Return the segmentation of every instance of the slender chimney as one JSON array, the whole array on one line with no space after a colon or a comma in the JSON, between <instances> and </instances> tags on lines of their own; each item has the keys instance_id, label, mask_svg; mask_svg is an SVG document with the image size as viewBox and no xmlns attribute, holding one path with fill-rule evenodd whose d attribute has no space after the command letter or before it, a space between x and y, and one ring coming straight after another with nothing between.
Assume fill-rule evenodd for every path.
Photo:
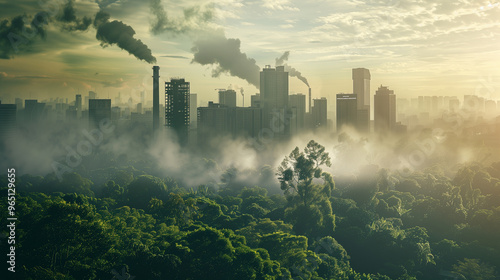
<instances>
[{"instance_id":1,"label":"slender chimney","mask_svg":"<svg viewBox=\"0 0 500 280\"><path fill-rule=\"evenodd\" d=\"M313 112L312 111L312 103L311 103L312 101L311 88L309 88L309 113Z\"/></svg>"},{"instance_id":2,"label":"slender chimney","mask_svg":"<svg viewBox=\"0 0 500 280\"><path fill-rule=\"evenodd\" d=\"M157 131L159 127L159 71L160 67L158 66L153 66L153 131Z\"/></svg>"}]
</instances>

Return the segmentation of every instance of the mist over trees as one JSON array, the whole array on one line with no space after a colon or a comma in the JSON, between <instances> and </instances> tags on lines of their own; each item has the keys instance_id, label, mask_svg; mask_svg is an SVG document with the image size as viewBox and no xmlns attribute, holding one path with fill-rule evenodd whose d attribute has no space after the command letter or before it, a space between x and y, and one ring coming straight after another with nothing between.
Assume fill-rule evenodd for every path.
<instances>
[{"instance_id":1,"label":"mist over trees","mask_svg":"<svg viewBox=\"0 0 500 280\"><path fill-rule=\"evenodd\" d=\"M293 149L278 166L264 166L254 169L255 184L250 185L240 169L232 166L218 173L220 177L192 188L172 177L160 177L147 173L153 170L142 164L118 165L66 173L60 181L53 172L44 176L22 175L16 178L17 194L18 231L17 273L24 279L117 279L218 279L489 279L498 279L500 263L498 235L500 231L500 162L484 165L477 163L463 164L454 173L446 172L447 168L437 167L404 175L372 164L365 166L352 176L335 176L328 170L335 170L331 155L324 146L312 140L304 146ZM206 159L200 163L215 170L220 168L214 160ZM0 205L0 218L7 219L6 203ZM280 189L266 184L272 178L279 181ZM2 185L6 187L7 177L1 176ZM0 250L7 250L5 241ZM6 236L6 230L2 228L1 235ZM5 197L7 192L4 188L1 193Z\"/></svg>"}]
</instances>

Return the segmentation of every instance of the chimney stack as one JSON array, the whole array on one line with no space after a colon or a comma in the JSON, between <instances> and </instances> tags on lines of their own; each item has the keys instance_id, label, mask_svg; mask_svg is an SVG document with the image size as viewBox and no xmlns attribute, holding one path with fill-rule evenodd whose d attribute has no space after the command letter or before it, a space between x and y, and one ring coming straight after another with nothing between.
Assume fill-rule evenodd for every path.
<instances>
[{"instance_id":1,"label":"chimney stack","mask_svg":"<svg viewBox=\"0 0 500 280\"><path fill-rule=\"evenodd\" d=\"M157 131L159 127L159 71L160 67L158 66L153 66L153 131Z\"/></svg>"}]
</instances>

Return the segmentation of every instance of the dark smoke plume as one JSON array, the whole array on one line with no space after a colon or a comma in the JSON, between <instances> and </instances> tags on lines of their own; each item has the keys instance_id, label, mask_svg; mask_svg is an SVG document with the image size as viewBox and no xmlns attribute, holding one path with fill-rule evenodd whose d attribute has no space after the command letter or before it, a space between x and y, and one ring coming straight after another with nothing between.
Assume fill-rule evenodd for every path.
<instances>
[{"instance_id":1,"label":"dark smoke plume","mask_svg":"<svg viewBox=\"0 0 500 280\"><path fill-rule=\"evenodd\" d=\"M62 14L57 16L57 20L64 23L63 28L70 31L84 31L88 29L92 22L92 18L85 16L81 19L76 16L76 12L74 6L74 0L68 0L63 9Z\"/></svg>"},{"instance_id":2,"label":"dark smoke plume","mask_svg":"<svg viewBox=\"0 0 500 280\"><path fill-rule=\"evenodd\" d=\"M289 58L290 51L286 51L281 57L275 59L276 63L276 66L285 66L285 71L289 72L289 75L293 77L296 77L304 83L309 87L310 87L308 82L307 80L299 71L285 63L285 61L288 61L288 56Z\"/></svg>"},{"instance_id":3,"label":"dark smoke plume","mask_svg":"<svg viewBox=\"0 0 500 280\"><path fill-rule=\"evenodd\" d=\"M37 37L45 39L46 35L45 27L48 23L48 16L46 12L38 12L32 19L30 23L27 16L16 16L10 20L6 19L0 21L0 59L11 59L16 53L27 51ZM29 34L30 38L26 38L25 34ZM29 22L29 27L27 26Z\"/></svg>"},{"instance_id":4,"label":"dark smoke plume","mask_svg":"<svg viewBox=\"0 0 500 280\"><path fill-rule=\"evenodd\" d=\"M106 47L106 46L115 44L119 46L120 48L125 50L136 57L149 63L155 63L156 59L152 54L151 50L140 40L134 38L135 32L132 27L116 20L109 22L109 14L103 11L99 11L96 15L94 22L94 25L97 29L96 38L101 42L101 46Z\"/></svg>"},{"instance_id":5,"label":"dark smoke plume","mask_svg":"<svg viewBox=\"0 0 500 280\"><path fill-rule=\"evenodd\" d=\"M240 47L241 43L239 39L226 38L224 34L220 33L216 35L195 41L192 50L194 57L192 61L204 65L214 65L218 66L212 71L212 77L219 77L223 73L228 73L232 76L238 77L259 88L259 74L260 68L252 58L248 58L246 54L241 52Z\"/></svg>"},{"instance_id":6,"label":"dark smoke plume","mask_svg":"<svg viewBox=\"0 0 500 280\"><path fill-rule=\"evenodd\" d=\"M72 32L77 31L86 31L92 24L92 19L87 16L81 18L77 17L77 13L74 4L74 0L68 0L60 13L51 19L47 12L41 12L35 15L30 22L27 16L17 16L9 20L5 19L0 22L0 59L10 59L16 54L21 54L29 50L32 44L39 38L45 39L46 35L45 26L50 22L57 24L64 31ZM151 50L141 40L134 38L135 32L131 26L127 25L120 21L113 21L109 22L110 14L101 10L95 16L93 24L97 31L96 37L101 43L103 47L115 44L136 57L149 63L153 63L157 60L152 54ZM117 1L95 1L100 7L104 7Z\"/></svg>"}]
</instances>

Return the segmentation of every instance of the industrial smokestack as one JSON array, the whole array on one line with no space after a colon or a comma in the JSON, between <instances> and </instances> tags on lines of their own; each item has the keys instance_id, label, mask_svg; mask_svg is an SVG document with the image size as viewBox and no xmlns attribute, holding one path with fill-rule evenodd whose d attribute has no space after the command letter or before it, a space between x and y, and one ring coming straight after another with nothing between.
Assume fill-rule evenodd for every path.
<instances>
[{"instance_id":1,"label":"industrial smokestack","mask_svg":"<svg viewBox=\"0 0 500 280\"><path fill-rule=\"evenodd\" d=\"M160 67L158 66L153 66L153 131L157 131L159 127L159 71Z\"/></svg>"},{"instance_id":2,"label":"industrial smokestack","mask_svg":"<svg viewBox=\"0 0 500 280\"><path fill-rule=\"evenodd\" d=\"M312 111L312 98L311 89L309 86L309 113L313 112Z\"/></svg>"}]
</instances>

